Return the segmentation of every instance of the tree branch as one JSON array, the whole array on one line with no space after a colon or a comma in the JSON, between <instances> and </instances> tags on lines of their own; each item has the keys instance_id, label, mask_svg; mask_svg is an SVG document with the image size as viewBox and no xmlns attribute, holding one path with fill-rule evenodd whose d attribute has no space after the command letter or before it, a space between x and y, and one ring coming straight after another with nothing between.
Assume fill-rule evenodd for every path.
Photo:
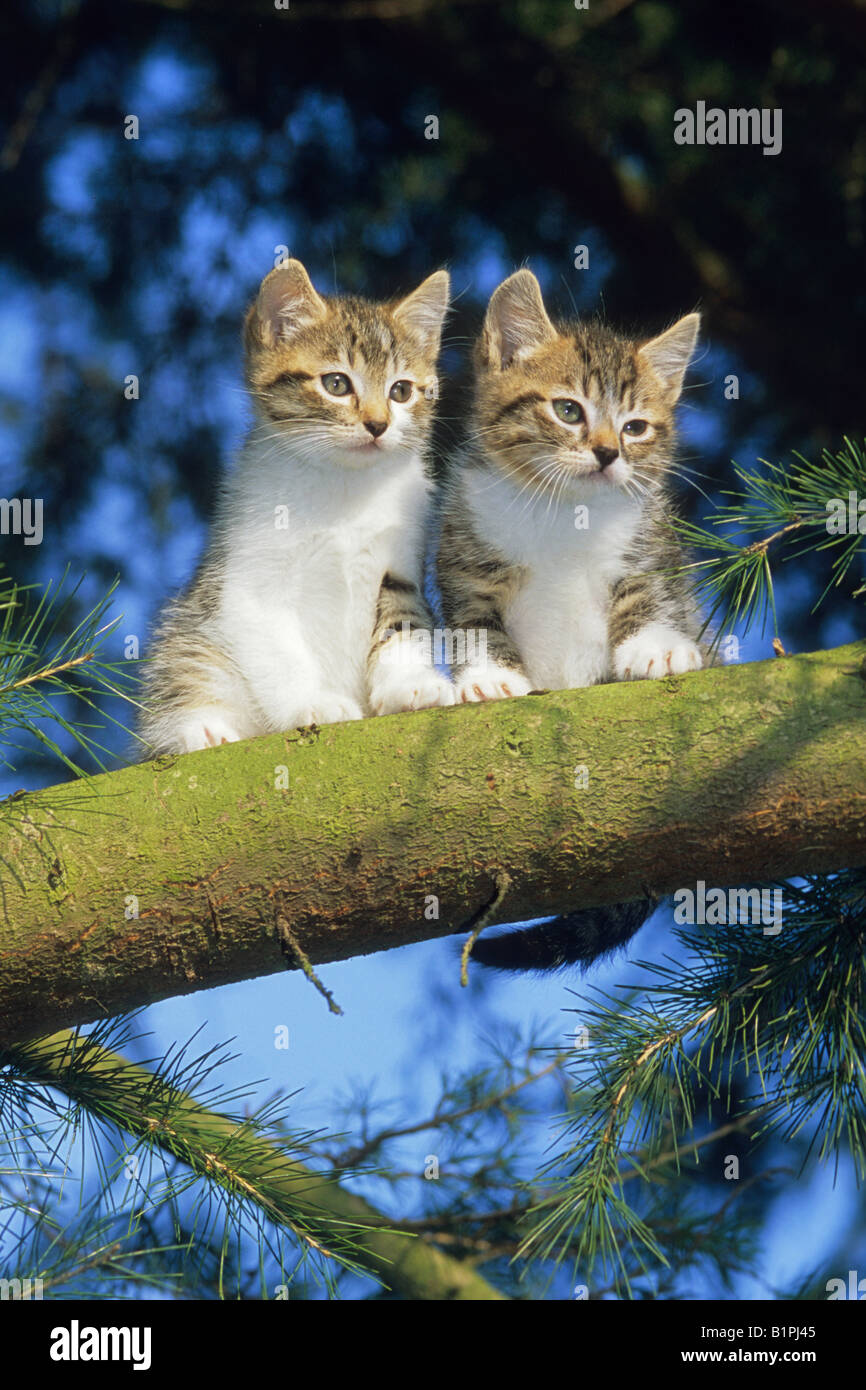
<instances>
[{"instance_id":1,"label":"tree branch","mask_svg":"<svg viewBox=\"0 0 866 1390\"><path fill-rule=\"evenodd\" d=\"M261 1209L270 1220L286 1226L327 1257L329 1251L297 1221L307 1219L318 1233L332 1228L334 1244L348 1242L352 1260L407 1300L488 1301L506 1298L471 1268L418 1237L394 1229L396 1224L363 1199L341 1187L334 1178L299 1163L277 1143L252 1133L249 1126L207 1109L146 1068L130 1062L119 1054L70 1031L0 1053L0 1065L12 1066L31 1081L55 1087L92 1110L101 1087L107 1104L95 1106L100 1116L135 1136L142 1136L183 1161L197 1174L211 1179L218 1170L224 1184Z\"/></svg>"},{"instance_id":2,"label":"tree branch","mask_svg":"<svg viewBox=\"0 0 866 1390\"><path fill-rule=\"evenodd\" d=\"M825 652L708 670L687 677L598 687L288 732L145 764L9 799L0 806L0 1037L10 1040L117 1014L158 999L285 969L278 922L281 914L305 958L314 965L456 932L491 898L504 870L511 881L496 916L500 923L670 891L699 879L721 887L866 864L866 642Z\"/></svg>"}]
</instances>

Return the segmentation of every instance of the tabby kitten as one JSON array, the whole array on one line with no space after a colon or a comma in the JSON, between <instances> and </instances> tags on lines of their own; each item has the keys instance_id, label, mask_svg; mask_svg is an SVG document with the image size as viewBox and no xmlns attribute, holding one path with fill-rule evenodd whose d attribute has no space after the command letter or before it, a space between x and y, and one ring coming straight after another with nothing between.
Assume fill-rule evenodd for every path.
<instances>
[{"instance_id":1,"label":"tabby kitten","mask_svg":"<svg viewBox=\"0 0 866 1390\"><path fill-rule=\"evenodd\" d=\"M700 317L692 313L651 341L631 341L598 324L550 321L535 277L525 268L510 277L492 295L475 356L474 432L445 485L437 572L446 626L465 633L466 662L454 671L458 701L468 702L522 695L534 688L573 688L611 680L654 678L699 669L703 659L698 639L702 621L686 580L669 572L680 560L665 524L672 508L667 486L675 447L674 411L697 337ZM570 916L553 925L479 941L472 954L483 962L514 968L587 960L632 935L651 910L643 903Z\"/></svg>"},{"instance_id":2,"label":"tabby kitten","mask_svg":"<svg viewBox=\"0 0 866 1390\"><path fill-rule=\"evenodd\" d=\"M457 672L458 699L466 702L522 694L533 688L573 688L613 679L653 678L698 669L703 662L697 640L701 622L686 582L664 571L679 561L664 524L672 508L666 485L674 451L674 412L700 324L692 313L657 338L641 343L625 340L601 325L550 322L534 275L523 269L506 280L493 294L476 351L475 433L447 483L438 566L445 620L453 628L487 631L486 651Z\"/></svg>"},{"instance_id":3,"label":"tabby kitten","mask_svg":"<svg viewBox=\"0 0 866 1390\"><path fill-rule=\"evenodd\" d=\"M432 666L431 646L411 639L418 629L430 631L431 617L422 593L424 539L432 484L425 465L437 388L436 363L448 300L449 276L438 270L403 300L381 304L317 294L301 262L292 259L266 276L244 322L245 373L255 418L236 468L224 485L210 542L192 586L164 609L145 678L145 711L139 730L153 752L183 752L289 728L453 703L453 686Z\"/></svg>"}]
</instances>

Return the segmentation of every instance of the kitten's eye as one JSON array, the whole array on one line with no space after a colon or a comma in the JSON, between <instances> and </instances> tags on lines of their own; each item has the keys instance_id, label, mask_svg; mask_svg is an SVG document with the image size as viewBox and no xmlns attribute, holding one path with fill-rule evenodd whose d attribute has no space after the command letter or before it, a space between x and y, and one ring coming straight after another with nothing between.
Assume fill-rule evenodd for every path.
<instances>
[{"instance_id":1,"label":"kitten's eye","mask_svg":"<svg viewBox=\"0 0 866 1390\"><path fill-rule=\"evenodd\" d=\"M390 399L399 403L404 403L409 400L413 390L413 382L405 380L399 380L392 385L389 394Z\"/></svg>"},{"instance_id":2,"label":"kitten's eye","mask_svg":"<svg viewBox=\"0 0 866 1390\"><path fill-rule=\"evenodd\" d=\"M648 433L650 429L649 422L643 419L633 419L624 424L622 432L626 435L636 439L641 437Z\"/></svg>"},{"instance_id":3,"label":"kitten's eye","mask_svg":"<svg viewBox=\"0 0 866 1390\"><path fill-rule=\"evenodd\" d=\"M552 400L553 410L559 419L568 424L577 424L582 422L585 418L584 410L580 404L572 399L563 398Z\"/></svg>"},{"instance_id":4,"label":"kitten's eye","mask_svg":"<svg viewBox=\"0 0 866 1390\"><path fill-rule=\"evenodd\" d=\"M352 384L348 376L342 373L332 372L323 375L321 379L325 389L329 394L340 397L349 394L352 390Z\"/></svg>"}]
</instances>

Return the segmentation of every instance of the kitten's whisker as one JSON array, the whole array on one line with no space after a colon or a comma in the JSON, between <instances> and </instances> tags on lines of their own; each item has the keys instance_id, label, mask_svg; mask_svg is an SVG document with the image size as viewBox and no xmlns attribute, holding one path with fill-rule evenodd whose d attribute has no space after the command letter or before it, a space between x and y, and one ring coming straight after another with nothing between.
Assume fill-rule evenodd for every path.
<instances>
[{"instance_id":1,"label":"kitten's whisker","mask_svg":"<svg viewBox=\"0 0 866 1390\"><path fill-rule=\"evenodd\" d=\"M630 479L627 480L626 486L633 486L637 495L650 499L653 494L650 485L648 485L651 481L634 469Z\"/></svg>"},{"instance_id":2,"label":"kitten's whisker","mask_svg":"<svg viewBox=\"0 0 866 1390\"><path fill-rule=\"evenodd\" d=\"M524 502L523 512L527 511L542 492L546 490L552 478L556 476L558 466L555 460L542 459L530 461L530 467L539 469L536 473L531 473L505 510L509 510L529 488L532 488L531 496ZM519 479L521 475L516 473L512 475Z\"/></svg>"},{"instance_id":3,"label":"kitten's whisker","mask_svg":"<svg viewBox=\"0 0 866 1390\"><path fill-rule=\"evenodd\" d=\"M550 500L561 472L561 465L555 460L547 460L539 470L538 474L530 480L536 484L530 496L525 502L523 512L528 511L544 493L548 492L548 512L550 508Z\"/></svg>"}]
</instances>

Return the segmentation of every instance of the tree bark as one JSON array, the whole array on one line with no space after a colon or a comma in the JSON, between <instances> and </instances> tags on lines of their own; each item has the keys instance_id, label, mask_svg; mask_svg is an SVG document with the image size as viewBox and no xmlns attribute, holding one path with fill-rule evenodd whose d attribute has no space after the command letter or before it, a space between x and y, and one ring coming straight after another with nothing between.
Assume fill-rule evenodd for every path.
<instances>
[{"instance_id":1,"label":"tree bark","mask_svg":"<svg viewBox=\"0 0 866 1390\"><path fill-rule=\"evenodd\" d=\"M824 652L707 670L686 677L561 692L289 732L157 761L7 799L0 809L0 1038L9 1041L124 1012L145 1003L310 962L327 962L460 931L501 894L494 921L509 922L705 883L729 886L866 864L866 641Z\"/></svg>"}]
</instances>

